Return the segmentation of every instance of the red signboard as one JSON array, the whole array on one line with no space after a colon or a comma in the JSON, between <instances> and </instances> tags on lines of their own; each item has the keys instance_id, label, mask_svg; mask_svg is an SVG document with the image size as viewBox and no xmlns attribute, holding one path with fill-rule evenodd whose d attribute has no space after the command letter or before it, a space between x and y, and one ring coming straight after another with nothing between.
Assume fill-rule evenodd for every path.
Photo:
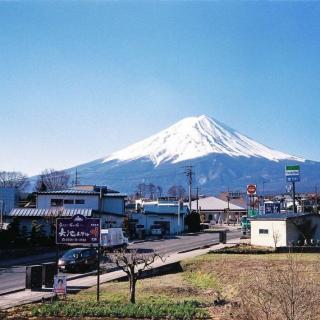
<instances>
[{"instance_id":1,"label":"red signboard","mask_svg":"<svg viewBox=\"0 0 320 320\"><path fill-rule=\"evenodd\" d=\"M247 185L247 194L250 195L255 195L257 190L257 186L252 184L251 185Z\"/></svg>"}]
</instances>

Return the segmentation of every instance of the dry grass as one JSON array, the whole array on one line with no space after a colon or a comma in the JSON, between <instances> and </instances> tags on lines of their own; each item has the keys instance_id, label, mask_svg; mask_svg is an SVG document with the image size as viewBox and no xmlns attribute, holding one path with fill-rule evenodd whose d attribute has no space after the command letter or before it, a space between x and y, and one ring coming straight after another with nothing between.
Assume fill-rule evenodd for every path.
<instances>
[{"instance_id":1,"label":"dry grass","mask_svg":"<svg viewBox=\"0 0 320 320\"><path fill-rule=\"evenodd\" d=\"M147 301L178 302L188 300L195 300L200 302L204 308L208 310L211 315L212 319L223 320L238 319L233 316L234 311L237 307L237 304L241 287L246 280L258 275L262 279L273 270L284 268L288 255L286 254L241 255L237 254L209 254L182 262L183 273L166 275L147 279L139 280L137 284L137 303ZM129 298L129 286L128 282L114 282L101 285L101 300L120 302L126 302ZM317 270L320 258L318 254L293 254L294 258L299 262L306 272ZM86 301L95 301L95 288L90 289L85 290L74 296L69 296L69 300ZM220 306L213 303L218 298L224 298L226 303Z\"/></svg>"}]
</instances>

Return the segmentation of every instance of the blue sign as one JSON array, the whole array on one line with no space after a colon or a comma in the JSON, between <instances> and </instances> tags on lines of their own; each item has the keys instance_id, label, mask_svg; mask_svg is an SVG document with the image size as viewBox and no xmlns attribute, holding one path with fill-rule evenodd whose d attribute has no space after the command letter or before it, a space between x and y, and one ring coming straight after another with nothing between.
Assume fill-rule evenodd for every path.
<instances>
[{"instance_id":1,"label":"blue sign","mask_svg":"<svg viewBox=\"0 0 320 320\"><path fill-rule=\"evenodd\" d=\"M271 214L280 213L280 203L265 203L264 206L265 206L264 210L265 214Z\"/></svg>"},{"instance_id":2,"label":"blue sign","mask_svg":"<svg viewBox=\"0 0 320 320\"><path fill-rule=\"evenodd\" d=\"M287 183L288 182L299 182L300 180L300 175L294 175L292 176L286 176Z\"/></svg>"}]
</instances>

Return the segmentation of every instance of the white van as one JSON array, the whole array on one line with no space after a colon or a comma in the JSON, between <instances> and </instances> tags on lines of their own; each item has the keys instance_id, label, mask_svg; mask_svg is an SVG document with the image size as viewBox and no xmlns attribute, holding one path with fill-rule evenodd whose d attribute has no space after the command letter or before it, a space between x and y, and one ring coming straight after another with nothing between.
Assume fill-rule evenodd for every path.
<instances>
[{"instance_id":1,"label":"white van","mask_svg":"<svg viewBox=\"0 0 320 320\"><path fill-rule=\"evenodd\" d=\"M122 228L110 228L108 229L101 229L101 241L100 243L103 249L110 250L120 248L126 248L129 242L128 243L128 239L124 234Z\"/></svg>"}]
</instances>

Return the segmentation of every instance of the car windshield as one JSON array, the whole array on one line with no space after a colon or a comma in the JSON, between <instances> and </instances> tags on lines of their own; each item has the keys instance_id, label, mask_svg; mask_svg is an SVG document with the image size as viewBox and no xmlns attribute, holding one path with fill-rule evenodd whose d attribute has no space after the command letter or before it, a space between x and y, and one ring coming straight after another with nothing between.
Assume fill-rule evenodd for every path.
<instances>
[{"instance_id":1,"label":"car windshield","mask_svg":"<svg viewBox=\"0 0 320 320\"><path fill-rule=\"evenodd\" d=\"M76 259L80 257L81 256L81 252L78 250L69 250L71 251L67 251L63 256L63 258L70 259L74 259L72 258Z\"/></svg>"}]
</instances>

